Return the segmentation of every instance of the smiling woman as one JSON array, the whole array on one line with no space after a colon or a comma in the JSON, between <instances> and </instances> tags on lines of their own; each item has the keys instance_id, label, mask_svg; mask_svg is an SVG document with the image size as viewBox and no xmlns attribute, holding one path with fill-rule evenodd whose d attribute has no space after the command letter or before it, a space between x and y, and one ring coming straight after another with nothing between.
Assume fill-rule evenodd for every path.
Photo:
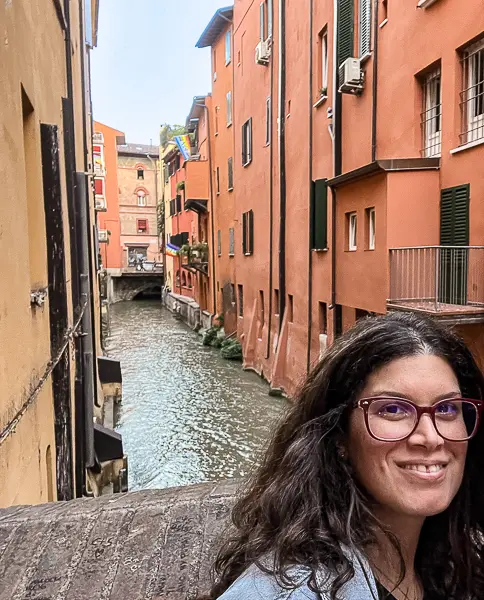
<instances>
[{"instance_id":1,"label":"smiling woman","mask_svg":"<svg viewBox=\"0 0 484 600\"><path fill-rule=\"evenodd\" d=\"M374 600L386 598L397 600L476 600L484 598L484 536L484 428L479 428L484 396L484 379L469 350L459 338L434 322L408 313L393 313L386 316L366 318L335 342L309 377L292 409L277 429L263 463L232 512L235 529L228 535L214 565L217 578L210 597L237 600L245 598L277 599Z\"/></svg>"}]
</instances>

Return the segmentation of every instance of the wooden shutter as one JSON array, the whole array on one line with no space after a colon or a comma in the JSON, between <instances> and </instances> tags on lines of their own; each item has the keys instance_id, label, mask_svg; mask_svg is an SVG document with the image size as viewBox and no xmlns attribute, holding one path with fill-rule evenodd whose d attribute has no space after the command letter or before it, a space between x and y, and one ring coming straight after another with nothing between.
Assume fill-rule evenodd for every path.
<instances>
[{"instance_id":1,"label":"wooden shutter","mask_svg":"<svg viewBox=\"0 0 484 600\"><path fill-rule=\"evenodd\" d=\"M371 0L359 0L359 56L362 57L370 53L371 49L370 45L371 43Z\"/></svg>"},{"instance_id":2,"label":"wooden shutter","mask_svg":"<svg viewBox=\"0 0 484 600\"><path fill-rule=\"evenodd\" d=\"M242 229L242 251L244 255L248 252L247 246L247 233L248 229L247 224L247 214L249 213L243 213L242 218L243 216Z\"/></svg>"},{"instance_id":3,"label":"wooden shutter","mask_svg":"<svg viewBox=\"0 0 484 600\"><path fill-rule=\"evenodd\" d=\"M221 234L221 230L218 230L217 235L217 242L218 252L218 256L221 256L222 252L222 247Z\"/></svg>"},{"instance_id":4,"label":"wooden shutter","mask_svg":"<svg viewBox=\"0 0 484 600\"><path fill-rule=\"evenodd\" d=\"M338 20L337 43L337 59L338 67L348 58L353 57L354 39L354 0L338 0Z\"/></svg>"},{"instance_id":5,"label":"wooden shutter","mask_svg":"<svg viewBox=\"0 0 484 600\"><path fill-rule=\"evenodd\" d=\"M250 118L248 122L248 142L247 147L248 145L247 156L247 161L250 163L252 160L252 118Z\"/></svg>"},{"instance_id":6,"label":"wooden shutter","mask_svg":"<svg viewBox=\"0 0 484 600\"><path fill-rule=\"evenodd\" d=\"M469 214L470 184L442 190L441 194L440 217L440 245L468 246L469 242Z\"/></svg>"},{"instance_id":7,"label":"wooden shutter","mask_svg":"<svg viewBox=\"0 0 484 600\"><path fill-rule=\"evenodd\" d=\"M235 252L235 243L234 228L229 228L229 256L233 256Z\"/></svg>"},{"instance_id":8,"label":"wooden shutter","mask_svg":"<svg viewBox=\"0 0 484 600\"><path fill-rule=\"evenodd\" d=\"M228 191L232 190L234 186L233 181L233 160L231 156L229 159L228 157Z\"/></svg>"},{"instance_id":9,"label":"wooden shutter","mask_svg":"<svg viewBox=\"0 0 484 600\"><path fill-rule=\"evenodd\" d=\"M250 210L248 214L248 251L251 255L252 254L254 250L254 215L253 210Z\"/></svg>"},{"instance_id":10,"label":"wooden shutter","mask_svg":"<svg viewBox=\"0 0 484 600\"><path fill-rule=\"evenodd\" d=\"M242 127L242 165L246 165L247 161L247 135L246 130L247 124L245 123Z\"/></svg>"},{"instance_id":11,"label":"wooden shutter","mask_svg":"<svg viewBox=\"0 0 484 600\"><path fill-rule=\"evenodd\" d=\"M322 179L313 182L311 197L311 248L319 250L326 249L327 247L327 179Z\"/></svg>"}]
</instances>

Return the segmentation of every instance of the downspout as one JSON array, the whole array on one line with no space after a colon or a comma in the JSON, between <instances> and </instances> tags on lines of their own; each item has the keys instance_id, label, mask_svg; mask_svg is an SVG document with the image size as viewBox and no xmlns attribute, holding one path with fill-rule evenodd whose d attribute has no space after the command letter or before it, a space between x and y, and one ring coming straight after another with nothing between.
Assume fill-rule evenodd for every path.
<instances>
[{"instance_id":1,"label":"downspout","mask_svg":"<svg viewBox=\"0 0 484 600\"><path fill-rule=\"evenodd\" d=\"M311 363L312 318L313 282L312 280L313 270L313 256L311 240L311 228L312 220L311 207L312 205L311 200L313 181L313 106L312 98L313 96L313 0L309 1L309 27L310 31L309 40L309 195L310 201L308 243L308 317L307 350L307 371L309 374Z\"/></svg>"},{"instance_id":2,"label":"downspout","mask_svg":"<svg viewBox=\"0 0 484 600\"><path fill-rule=\"evenodd\" d=\"M266 353L265 359L269 359L270 355L272 322L273 302L273 212L273 198L274 194L273 177L274 153L273 146L274 137L273 134L274 96L273 92L274 82L274 56L271 60L270 83L270 147L269 151L270 155L270 163L269 170L270 176L269 199L269 306L268 329ZM271 3L272 9L271 22L274 23L274 3ZM274 31L272 31L272 45L274 38Z\"/></svg>"},{"instance_id":3,"label":"downspout","mask_svg":"<svg viewBox=\"0 0 484 600\"><path fill-rule=\"evenodd\" d=\"M280 182L279 249L279 299L280 303L279 314L279 334L281 331L285 312L286 302L286 266L285 262L286 254L286 183L285 138L286 80L285 65L285 29L286 25L285 0L279 0L279 105L278 109L279 117L279 160Z\"/></svg>"},{"instance_id":4,"label":"downspout","mask_svg":"<svg viewBox=\"0 0 484 600\"><path fill-rule=\"evenodd\" d=\"M372 147L371 158L372 162L375 162L377 158L377 99L378 77L378 46L379 38L378 40L379 28L378 18L379 10L379 2L374 2L374 28L373 43L374 47L373 64L372 101L373 101L372 110Z\"/></svg>"},{"instance_id":5,"label":"downspout","mask_svg":"<svg viewBox=\"0 0 484 600\"><path fill-rule=\"evenodd\" d=\"M334 176L339 176L342 172L342 96L338 89L338 79L339 75L338 62L338 36L339 4L338 0L334 0L334 26L333 70L333 118L334 130L333 153L333 160ZM332 254L331 295L331 306L329 307L333 312L333 340L335 336L337 316L336 305L336 201L337 197L335 188L331 186L332 204L332 246L331 250Z\"/></svg>"},{"instance_id":6,"label":"downspout","mask_svg":"<svg viewBox=\"0 0 484 600\"><path fill-rule=\"evenodd\" d=\"M209 180L210 208L211 237L212 239L212 251L211 255L212 261L212 283L213 305L213 314L217 315L216 280L215 244L214 223L214 206L213 193L212 170L212 149L211 138L210 115L207 105L204 103L199 105L204 109L206 115L207 123L208 150L209 164Z\"/></svg>"}]
</instances>

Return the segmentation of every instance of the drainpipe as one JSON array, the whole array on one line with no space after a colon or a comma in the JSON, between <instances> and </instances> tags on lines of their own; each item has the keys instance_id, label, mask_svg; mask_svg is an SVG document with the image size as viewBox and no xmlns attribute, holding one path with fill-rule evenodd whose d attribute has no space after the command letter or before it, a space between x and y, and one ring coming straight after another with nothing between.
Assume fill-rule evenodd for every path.
<instances>
[{"instance_id":1,"label":"drainpipe","mask_svg":"<svg viewBox=\"0 0 484 600\"><path fill-rule=\"evenodd\" d=\"M313 104L312 100L313 94L313 0L310 0L309 5L309 76L309 196L311 200L313 181ZM313 254L311 244L311 225L312 221L311 206L310 200L309 223L308 250L308 324L307 361L307 372L309 372L311 365L311 349L312 327L312 312L313 290L313 283L312 279L313 273Z\"/></svg>"},{"instance_id":2,"label":"drainpipe","mask_svg":"<svg viewBox=\"0 0 484 600\"><path fill-rule=\"evenodd\" d=\"M212 283L213 305L213 314L217 315L216 280L215 244L214 223L214 206L213 193L212 170L212 157L211 136L210 117L207 105L204 102L198 105L204 109L206 115L207 123L208 152L209 162L209 184L210 206L211 237L212 239L212 251L211 255L212 261Z\"/></svg>"},{"instance_id":3,"label":"drainpipe","mask_svg":"<svg viewBox=\"0 0 484 600\"><path fill-rule=\"evenodd\" d=\"M339 17L338 10L339 3L338 0L334 0L334 38L335 40L333 52L333 126L334 133L333 148L333 160L334 176L339 176L342 172L342 96L338 89L338 41L338 21ZM331 304L329 308L333 311L333 339L336 331L336 320L337 315L336 308L336 202L337 196L335 187L331 187L332 203L332 265L331 288Z\"/></svg>"},{"instance_id":4,"label":"drainpipe","mask_svg":"<svg viewBox=\"0 0 484 600\"><path fill-rule=\"evenodd\" d=\"M280 297L279 320L279 334L282 328L286 304L286 267L285 263L286 251L286 172L285 149L285 120L286 100L285 43L286 11L285 0L279 0L279 107L278 111L279 115L279 160L280 182L279 249L279 291Z\"/></svg>"},{"instance_id":5,"label":"drainpipe","mask_svg":"<svg viewBox=\"0 0 484 600\"><path fill-rule=\"evenodd\" d=\"M274 138L273 134L274 94L274 57L272 57L270 71L270 116L271 120L270 127L270 165L269 169L270 177L269 200L269 306L268 329L266 352L265 358L269 359L270 355L272 322L273 302L273 213L273 197L274 193L273 184L274 147L273 144ZM271 22L274 23L274 3L271 3L272 9ZM274 30L272 33L272 45L274 42Z\"/></svg>"},{"instance_id":6,"label":"drainpipe","mask_svg":"<svg viewBox=\"0 0 484 600\"><path fill-rule=\"evenodd\" d=\"M378 71L378 65L379 21L379 2L374 2L374 29L373 42L374 46L373 65L372 102L373 100L372 109L372 154L371 152L372 162L375 162L377 157L377 105Z\"/></svg>"}]
</instances>

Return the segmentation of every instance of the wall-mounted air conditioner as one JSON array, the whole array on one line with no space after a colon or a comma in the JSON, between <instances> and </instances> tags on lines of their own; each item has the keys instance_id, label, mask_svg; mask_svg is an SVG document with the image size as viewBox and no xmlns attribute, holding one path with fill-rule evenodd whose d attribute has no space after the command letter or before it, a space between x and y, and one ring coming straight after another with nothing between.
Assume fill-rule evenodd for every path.
<instances>
[{"instance_id":1,"label":"wall-mounted air conditioner","mask_svg":"<svg viewBox=\"0 0 484 600\"><path fill-rule=\"evenodd\" d=\"M341 64L339 71L339 93L345 93L360 94L364 88L364 75L361 69L360 58L349 58Z\"/></svg>"},{"instance_id":2,"label":"wall-mounted air conditioner","mask_svg":"<svg viewBox=\"0 0 484 600\"><path fill-rule=\"evenodd\" d=\"M103 196L96 196L95 199L95 209L98 211L106 211L107 207L106 202L106 198Z\"/></svg>"},{"instance_id":3,"label":"wall-mounted air conditioner","mask_svg":"<svg viewBox=\"0 0 484 600\"><path fill-rule=\"evenodd\" d=\"M98 239L100 243L107 243L108 241L108 234L107 230L99 230L98 233Z\"/></svg>"},{"instance_id":4,"label":"wall-mounted air conditioner","mask_svg":"<svg viewBox=\"0 0 484 600\"><path fill-rule=\"evenodd\" d=\"M266 41L261 41L257 44L256 49L255 56L255 60L257 64L268 65L271 54L271 44L270 40L264 40Z\"/></svg>"}]
</instances>

